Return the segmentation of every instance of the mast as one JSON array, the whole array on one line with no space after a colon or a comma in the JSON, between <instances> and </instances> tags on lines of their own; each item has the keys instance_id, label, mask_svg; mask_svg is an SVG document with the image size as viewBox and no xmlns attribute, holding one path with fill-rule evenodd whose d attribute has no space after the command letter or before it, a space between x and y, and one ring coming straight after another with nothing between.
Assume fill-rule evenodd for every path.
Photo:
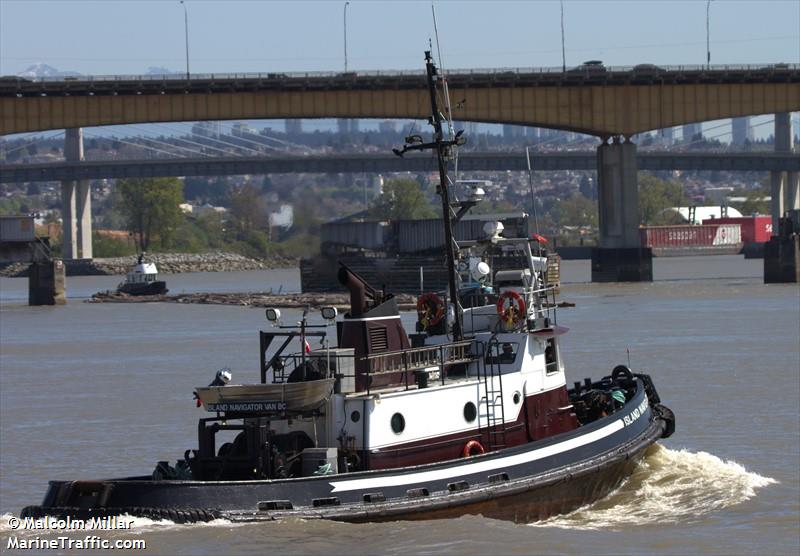
<instances>
[{"instance_id":1,"label":"mast","mask_svg":"<svg viewBox=\"0 0 800 556\"><path fill-rule=\"evenodd\" d=\"M436 145L437 160L440 180L439 193L441 197L445 236L449 289L450 296L455 310L455 321L453 325L453 340L458 341L462 339L462 317L458 294L455 263L455 252L451 216L451 210L449 198L448 181L445 156L449 155L450 145L443 144L443 137L441 115L438 108L436 84L437 76L437 69L433 62L430 51L426 51L425 56L431 107L433 115L432 124L434 128L434 141Z\"/></svg>"},{"instance_id":2,"label":"mast","mask_svg":"<svg viewBox=\"0 0 800 556\"><path fill-rule=\"evenodd\" d=\"M449 293L455 309L455 321L453 325L453 340L458 341L463 338L462 313L458 298L458 291L455 261L457 247L453 236L451 206L449 197L448 180L446 165L446 158L450 156L450 151L453 146L463 145L466 141L462 136L463 131L459 131L452 140L443 140L442 123L442 118L438 108L436 83L438 79L437 69L432 59L430 51L425 51L427 78L432 114L429 122L434 128L433 142L423 144L421 137L412 135L406 138L406 143L402 149L392 149L395 154L402 157L405 152L409 151L436 150L440 181L438 192L441 198L445 237Z\"/></svg>"}]
</instances>

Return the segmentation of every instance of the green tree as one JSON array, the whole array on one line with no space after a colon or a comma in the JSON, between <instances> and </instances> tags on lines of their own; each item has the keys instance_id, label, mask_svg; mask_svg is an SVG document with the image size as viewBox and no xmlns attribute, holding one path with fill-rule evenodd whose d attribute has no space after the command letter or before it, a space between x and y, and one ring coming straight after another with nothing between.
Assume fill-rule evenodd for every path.
<instances>
[{"instance_id":1,"label":"green tree","mask_svg":"<svg viewBox=\"0 0 800 556\"><path fill-rule=\"evenodd\" d=\"M769 194L768 190L764 188L751 191L746 196L746 198L739 209L742 214L748 216L758 214L768 214L770 210L768 201L766 199Z\"/></svg>"},{"instance_id":2,"label":"green tree","mask_svg":"<svg viewBox=\"0 0 800 556\"><path fill-rule=\"evenodd\" d=\"M121 179L117 184L117 193L120 205L120 211L125 218L127 229L135 235L141 251L147 250L156 238L162 247L168 247L176 230L181 224L184 218L179 206L183 201L183 183L176 178Z\"/></svg>"},{"instance_id":3,"label":"green tree","mask_svg":"<svg viewBox=\"0 0 800 556\"><path fill-rule=\"evenodd\" d=\"M438 214L429 203L419 183L412 179L402 178L387 181L384 185L383 192L375 201L370 210L371 215L378 218L396 220L433 218Z\"/></svg>"},{"instance_id":4,"label":"green tree","mask_svg":"<svg viewBox=\"0 0 800 556\"><path fill-rule=\"evenodd\" d=\"M299 234L319 235L321 222L317 216L317 210L320 202L307 195L302 195L294 205L293 222L293 229Z\"/></svg>"},{"instance_id":5,"label":"green tree","mask_svg":"<svg viewBox=\"0 0 800 556\"><path fill-rule=\"evenodd\" d=\"M589 227L593 228L597 228L598 224L598 212L597 203L588 199L581 195L576 195L568 199L558 201L553 209L552 215L559 226Z\"/></svg>"},{"instance_id":6,"label":"green tree","mask_svg":"<svg viewBox=\"0 0 800 556\"><path fill-rule=\"evenodd\" d=\"M669 217L663 214L664 208L675 207L688 204L684 198L681 185L676 182L662 180L647 172L640 172L638 177L640 222L644 224L653 225L672 223L668 221Z\"/></svg>"},{"instance_id":7,"label":"green tree","mask_svg":"<svg viewBox=\"0 0 800 556\"><path fill-rule=\"evenodd\" d=\"M123 238L115 237L102 233L98 230L93 230L92 237L93 253L94 257L118 257L129 256L135 254L136 249L129 240L128 242Z\"/></svg>"},{"instance_id":8,"label":"green tree","mask_svg":"<svg viewBox=\"0 0 800 556\"><path fill-rule=\"evenodd\" d=\"M254 231L266 229L269 223L266 205L260 191L255 185L249 183L231 191L229 198L230 204L230 212L237 239L245 239Z\"/></svg>"}]
</instances>

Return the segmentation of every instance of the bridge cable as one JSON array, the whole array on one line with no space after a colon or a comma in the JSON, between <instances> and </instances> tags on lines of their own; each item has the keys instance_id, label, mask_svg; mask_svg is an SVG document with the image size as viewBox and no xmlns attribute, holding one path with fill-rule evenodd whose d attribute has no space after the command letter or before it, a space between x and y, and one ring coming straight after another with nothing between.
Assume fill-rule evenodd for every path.
<instances>
[{"instance_id":1,"label":"bridge cable","mask_svg":"<svg viewBox=\"0 0 800 556\"><path fill-rule=\"evenodd\" d=\"M184 146L173 142L156 139L144 135L134 136L142 144L146 144L150 143L155 144L164 145L173 149L177 149L183 151L206 158L216 158L220 156L206 151L211 150L222 152L222 156L230 154L226 151L213 146L197 144L200 148L200 149ZM181 153L172 151L166 151L171 153L173 157L182 157ZM184 141L176 138L169 138L172 139Z\"/></svg>"},{"instance_id":2,"label":"bridge cable","mask_svg":"<svg viewBox=\"0 0 800 556\"><path fill-rule=\"evenodd\" d=\"M198 151L172 143L153 139L143 136L139 136L144 140L152 141L191 152L197 153L210 158L214 158L218 156L204 153L202 151ZM176 139L187 143L194 144L203 148L203 149L217 151L225 155L230 156L231 153L227 150L216 146L191 141L181 138L172 137L172 139ZM129 127L142 130L142 128L138 126L129 124ZM216 139L208 138L213 142L224 143Z\"/></svg>"},{"instance_id":3,"label":"bridge cable","mask_svg":"<svg viewBox=\"0 0 800 556\"><path fill-rule=\"evenodd\" d=\"M148 150L167 155L166 158L173 159L178 159L183 157L173 151L168 151L149 145L125 140L114 136L111 140L119 142L123 144L145 149ZM171 147L180 149L205 156L203 153L184 147L177 146L155 140L151 140L151 142L165 144ZM90 131L84 128L84 134L92 137L104 139L110 139L97 132Z\"/></svg>"},{"instance_id":4,"label":"bridge cable","mask_svg":"<svg viewBox=\"0 0 800 556\"><path fill-rule=\"evenodd\" d=\"M21 146L10 149L3 151L7 154L21 150L33 145L39 144L52 139L59 135L64 133L64 130L55 130L47 133L50 133L50 135L46 137L43 135L31 137L28 141ZM3 140L2 143L5 144L6 140ZM21 138L20 140L26 140Z\"/></svg>"},{"instance_id":5,"label":"bridge cable","mask_svg":"<svg viewBox=\"0 0 800 556\"><path fill-rule=\"evenodd\" d=\"M181 135L173 135L173 138L181 140L188 143L204 146L208 146L202 143L190 141L184 137L196 137L198 136L190 131L181 130ZM258 155L264 154L256 149L255 149L233 143L229 143L212 137L204 137L211 141L227 145L234 146L240 149L246 149L251 151ZM264 148L271 149L278 151L279 149L270 145L247 139L240 137L236 137L236 139L242 141L254 144ZM164 124L154 123L149 125L161 127L174 131L178 131L176 127ZM225 133L223 134L229 137L234 137L232 133Z\"/></svg>"},{"instance_id":6,"label":"bridge cable","mask_svg":"<svg viewBox=\"0 0 800 556\"><path fill-rule=\"evenodd\" d=\"M706 140L733 134L732 129L713 135L705 135L700 138L702 139L695 140L690 142L677 145L676 151L681 152L686 147L696 144L702 143ZM757 127L774 123L774 118L754 125L748 126L748 129L753 129ZM705 131L708 131L729 125L728 123L710 127ZM725 150L730 150L730 145L728 145Z\"/></svg>"},{"instance_id":7,"label":"bridge cable","mask_svg":"<svg viewBox=\"0 0 800 556\"><path fill-rule=\"evenodd\" d=\"M287 147L294 147L307 153L310 153L314 151L306 146L273 138L269 136L259 134L258 136L271 141L276 142ZM219 144L251 151L257 155L263 154L255 149L227 141L223 141L217 137L206 137L204 138ZM260 142L237 137L236 139L251 143L262 147L279 151L276 147ZM164 127L170 130L170 127L163 124L148 124ZM233 138L232 133L222 133L228 137ZM190 136L197 137L195 133L189 133ZM186 134L181 136L186 137Z\"/></svg>"},{"instance_id":8,"label":"bridge cable","mask_svg":"<svg viewBox=\"0 0 800 556\"><path fill-rule=\"evenodd\" d=\"M110 138L97 132L89 131L84 129L84 135L89 137L108 140L135 147L160 154L167 155L163 157L154 157L159 160L170 159L181 159L176 153L157 148L153 146L141 143L130 141L114 136Z\"/></svg>"},{"instance_id":9,"label":"bridge cable","mask_svg":"<svg viewBox=\"0 0 800 556\"><path fill-rule=\"evenodd\" d=\"M286 142L288 146L295 146L307 153L312 151L309 148L301 145L297 145L292 143ZM227 145L235 147L240 147L234 143L231 143L217 138L214 140L221 144ZM251 148L245 147L241 147L249 150L255 152L260 155L261 153ZM231 133L230 135L226 135L226 137L233 137ZM273 149L278 150L277 148L273 147L268 147Z\"/></svg>"},{"instance_id":10,"label":"bridge cable","mask_svg":"<svg viewBox=\"0 0 800 556\"><path fill-rule=\"evenodd\" d=\"M312 153L315 151L308 146L274 138L268 135L261 133L256 134L250 134L256 137L275 142L285 147L288 153L288 148L293 147L308 153ZM247 139L243 137L237 137L237 139L248 142L268 148L279 150L278 148L255 140ZM231 127L231 132L230 136L232 136L232 124Z\"/></svg>"},{"instance_id":11,"label":"bridge cable","mask_svg":"<svg viewBox=\"0 0 800 556\"><path fill-rule=\"evenodd\" d=\"M185 136L177 137L173 135L170 139L178 140L188 144L193 144L207 150L211 150L219 152L224 156L230 156L231 154L229 150L216 146L203 143L196 141L191 141L184 138ZM188 148L166 142L162 142L162 143L194 152L198 152ZM212 137L204 137L209 140L210 143L221 143L219 140ZM130 125L130 128L144 130L141 127L134 125ZM213 158L219 155L208 154L207 156ZM193 134L189 135L193 137L197 136ZM156 126L160 124L152 124Z\"/></svg>"},{"instance_id":12,"label":"bridge cable","mask_svg":"<svg viewBox=\"0 0 800 556\"><path fill-rule=\"evenodd\" d=\"M230 154L227 150L212 146L201 142L188 139L185 137L190 137L197 138L196 134L190 132L183 135L174 135L170 137L176 141L180 141L184 143L211 149L219 150L229 156ZM258 155L264 154L263 153L254 149L244 146L235 145L235 144L222 141L213 137L203 137L213 143L217 143L230 146L234 146L238 149L246 149ZM174 130L172 127L161 124L149 124L167 129ZM265 146L267 148L271 148L273 147Z\"/></svg>"}]
</instances>

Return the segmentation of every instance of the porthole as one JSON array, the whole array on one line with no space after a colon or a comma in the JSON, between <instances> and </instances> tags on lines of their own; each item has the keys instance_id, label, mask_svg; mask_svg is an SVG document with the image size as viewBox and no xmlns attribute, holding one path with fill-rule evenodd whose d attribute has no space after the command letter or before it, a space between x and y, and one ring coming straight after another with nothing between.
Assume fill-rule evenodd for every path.
<instances>
[{"instance_id":1,"label":"porthole","mask_svg":"<svg viewBox=\"0 0 800 556\"><path fill-rule=\"evenodd\" d=\"M360 412L357 410L356 410L351 413L350 417L352 421L352 422L357 423L360 419Z\"/></svg>"},{"instance_id":2,"label":"porthole","mask_svg":"<svg viewBox=\"0 0 800 556\"><path fill-rule=\"evenodd\" d=\"M391 419L391 427L394 433L399 434L403 432L405 428L405 419L401 413L395 413Z\"/></svg>"},{"instance_id":3,"label":"porthole","mask_svg":"<svg viewBox=\"0 0 800 556\"><path fill-rule=\"evenodd\" d=\"M521 397L520 393L518 391L513 393L513 400L514 404L519 404Z\"/></svg>"},{"instance_id":4,"label":"porthole","mask_svg":"<svg viewBox=\"0 0 800 556\"><path fill-rule=\"evenodd\" d=\"M467 422L472 422L476 419L477 415L477 409L474 403L470 402L467 402L464 407L463 413L464 417Z\"/></svg>"}]
</instances>

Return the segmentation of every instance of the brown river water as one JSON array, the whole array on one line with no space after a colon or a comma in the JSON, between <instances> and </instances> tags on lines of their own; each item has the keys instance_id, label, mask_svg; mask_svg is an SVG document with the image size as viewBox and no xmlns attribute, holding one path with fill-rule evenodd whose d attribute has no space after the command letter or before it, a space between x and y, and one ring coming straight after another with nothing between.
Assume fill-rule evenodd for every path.
<instances>
[{"instance_id":1,"label":"brown river water","mask_svg":"<svg viewBox=\"0 0 800 556\"><path fill-rule=\"evenodd\" d=\"M486 554L800 554L800 288L796 285L764 285L761 261L727 256L656 259L653 284L590 284L588 261L564 262L562 299L575 302L577 307L559 311L559 323L571 328L563 343L569 381L606 374L617 364L630 362L635 371L651 373L662 399L677 414L677 433L653 448L629 481L607 498L570 514L534 524L513 524L470 515L450 520L357 525L311 521L247 524L219 521L195 526L136 519L130 531L90 532L108 540L139 539L147 542L146 554ZM25 279L0 279L0 551L4 553L86 553L78 550L9 550L11 540L84 538L88 532L14 530L10 522L24 505L40 503L49 479L101 478L149 473L158 460L175 460L196 443L196 420L201 416L192 399L193 387L207 384L217 369L230 366L236 380L258 380L258 329L267 327L262 311L243 307L164 304L88 304L81 301L96 291L115 287L120 277L68 278L69 303L62 307L27 307ZM300 278L294 269L246 272L165 276L171 291L298 291ZM297 314L287 310L286 321Z\"/></svg>"}]
</instances>

